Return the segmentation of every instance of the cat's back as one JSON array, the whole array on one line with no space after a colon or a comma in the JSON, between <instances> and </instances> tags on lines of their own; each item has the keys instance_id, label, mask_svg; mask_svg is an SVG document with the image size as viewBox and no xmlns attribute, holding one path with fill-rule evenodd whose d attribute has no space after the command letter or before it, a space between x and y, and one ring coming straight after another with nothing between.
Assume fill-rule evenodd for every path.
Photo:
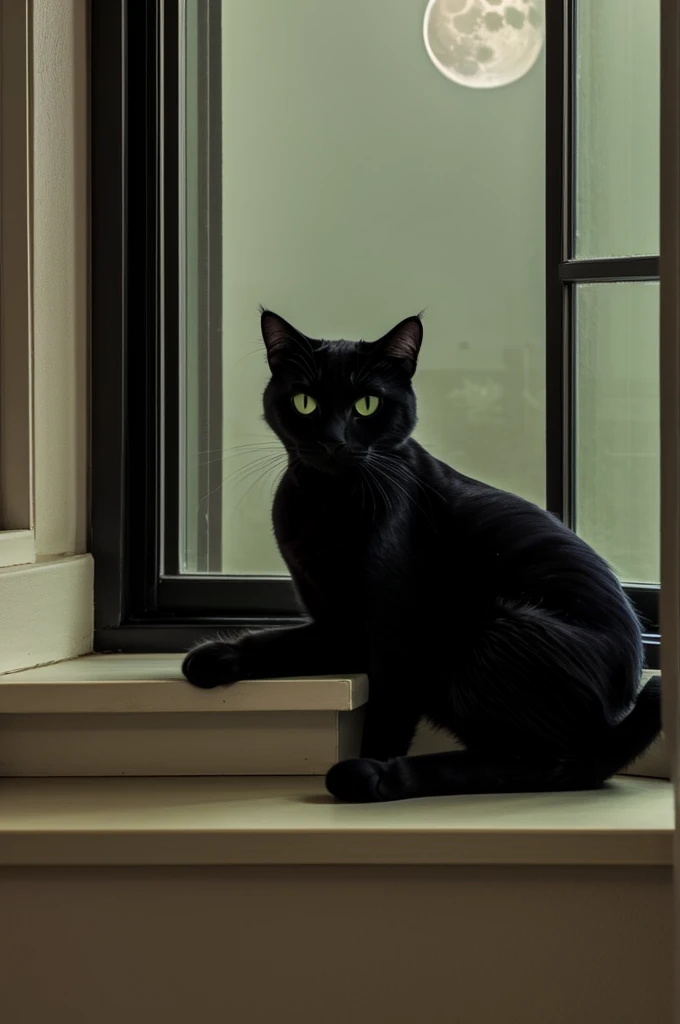
<instances>
[{"instance_id":1,"label":"cat's back","mask_svg":"<svg viewBox=\"0 0 680 1024\"><path fill-rule=\"evenodd\" d=\"M439 532L430 538L439 556L432 555L440 573L447 574L471 601L491 602L501 600L538 606L597 624L609 621L612 615L633 623L634 618L619 582L608 563L583 540L550 513L518 495L498 489L460 473L431 457L422 461L423 480L438 490L444 500L438 507ZM446 528L442 527L441 519L446 519Z\"/></svg>"}]
</instances>

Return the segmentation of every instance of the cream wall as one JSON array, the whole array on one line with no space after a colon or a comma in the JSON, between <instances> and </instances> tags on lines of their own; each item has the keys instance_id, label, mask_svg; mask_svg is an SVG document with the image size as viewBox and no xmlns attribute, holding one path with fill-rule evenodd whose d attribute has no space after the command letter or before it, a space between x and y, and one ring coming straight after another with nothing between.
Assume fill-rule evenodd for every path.
<instances>
[{"instance_id":1,"label":"cream wall","mask_svg":"<svg viewBox=\"0 0 680 1024\"><path fill-rule=\"evenodd\" d=\"M81 1024L186 1024L228 1020L238 1024L439 1024L671 1024L671 871L660 868L404 868L204 868L196 869L33 869L0 871L2 1010L10 1024Z\"/></svg>"}]
</instances>

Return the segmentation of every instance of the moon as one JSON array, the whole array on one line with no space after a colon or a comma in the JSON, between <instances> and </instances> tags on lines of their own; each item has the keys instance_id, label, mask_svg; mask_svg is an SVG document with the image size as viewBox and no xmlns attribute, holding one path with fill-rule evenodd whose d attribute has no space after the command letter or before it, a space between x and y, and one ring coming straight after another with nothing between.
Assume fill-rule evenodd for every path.
<instances>
[{"instance_id":1,"label":"moon","mask_svg":"<svg viewBox=\"0 0 680 1024\"><path fill-rule=\"evenodd\" d=\"M542 49L544 38L544 0L429 0L424 19L423 31L425 47L431 60L441 73L456 83L474 88L492 88L508 85L523 77L535 63Z\"/></svg>"}]
</instances>

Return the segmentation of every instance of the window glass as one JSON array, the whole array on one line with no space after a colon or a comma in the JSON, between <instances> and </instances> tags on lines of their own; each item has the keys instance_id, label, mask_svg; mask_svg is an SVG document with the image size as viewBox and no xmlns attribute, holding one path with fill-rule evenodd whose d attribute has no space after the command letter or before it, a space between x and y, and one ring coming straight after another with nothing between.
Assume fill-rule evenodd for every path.
<instances>
[{"instance_id":1,"label":"window glass","mask_svg":"<svg viewBox=\"0 0 680 1024\"><path fill-rule=\"evenodd\" d=\"M575 252L576 258L617 257L659 253L659 0L577 0L577 54L575 166L576 179Z\"/></svg>"},{"instance_id":2,"label":"window glass","mask_svg":"<svg viewBox=\"0 0 680 1024\"><path fill-rule=\"evenodd\" d=\"M258 304L269 306L311 336L375 339L403 317L425 309L425 341L415 382L419 405L418 438L434 453L463 471L544 502L544 56L512 86L482 90L463 87L439 74L423 46L423 3L355 0L320 5L316 0L225 0L221 4L187 0L183 6L183 253L184 411L182 568L189 572L218 570L228 574L269 574L285 572L270 531L271 494L283 465L279 448L261 420L261 396L268 374L259 332ZM207 5L220 15L220 68L199 43Z\"/></svg>"},{"instance_id":3,"label":"window glass","mask_svg":"<svg viewBox=\"0 0 680 1024\"><path fill-rule=\"evenodd\" d=\"M607 558L623 580L630 583L659 583L659 512L660 490L658 332L659 288L657 283L582 284L576 288L575 305L577 352L576 526L579 533Z\"/></svg>"}]
</instances>

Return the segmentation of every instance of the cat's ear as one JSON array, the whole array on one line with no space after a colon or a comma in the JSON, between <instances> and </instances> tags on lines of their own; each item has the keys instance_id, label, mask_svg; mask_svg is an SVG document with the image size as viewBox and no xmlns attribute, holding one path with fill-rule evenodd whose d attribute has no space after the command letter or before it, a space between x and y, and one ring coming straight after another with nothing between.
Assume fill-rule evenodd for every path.
<instances>
[{"instance_id":1,"label":"cat's ear","mask_svg":"<svg viewBox=\"0 0 680 1024\"><path fill-rule=\"evenodd\" d=\"M418 356L423 338L423 328L420 316L412 316L402 321L382 338L375 342L375 347L382 357L386 357L400 361L407 372L412 376L416 368Z\"/></svg>"},{"instance_id":2,"label":"cat's ear","mask_svg":"<svg viewBox=\"0 0 680 1024\"><path fill-rule=\"evenodd\" d=\"M308 347L308 342L296 329L281 317L271 311L263 309L261 313L261 330L270 367L273 370L287 361L296 349L302 345Z\"/></svg>"}]
</instances>

